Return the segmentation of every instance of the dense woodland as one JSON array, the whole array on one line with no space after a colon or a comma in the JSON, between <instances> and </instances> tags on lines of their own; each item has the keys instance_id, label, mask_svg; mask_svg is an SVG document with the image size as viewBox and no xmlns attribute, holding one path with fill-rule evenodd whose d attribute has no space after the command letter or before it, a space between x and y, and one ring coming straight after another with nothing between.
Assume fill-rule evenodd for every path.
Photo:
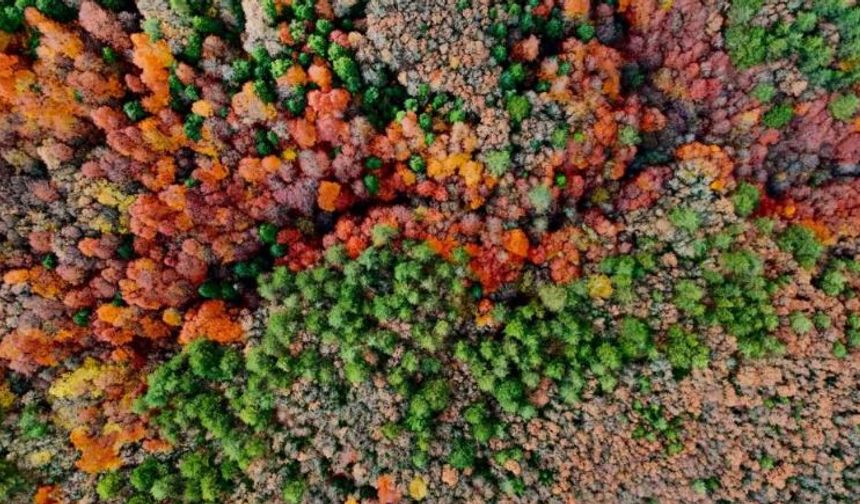
<instances>
[{"instance_id":1,"label":"dense woodland","mask_svg":"<svg viewBox=\"0 0 860 504\"><path fill-rule=\"evenodd\" d=\"M860 16L860 3L849 0L0 0L0 503L276 503L763 503L860 502Z\"/></svg>"}]
</instances>

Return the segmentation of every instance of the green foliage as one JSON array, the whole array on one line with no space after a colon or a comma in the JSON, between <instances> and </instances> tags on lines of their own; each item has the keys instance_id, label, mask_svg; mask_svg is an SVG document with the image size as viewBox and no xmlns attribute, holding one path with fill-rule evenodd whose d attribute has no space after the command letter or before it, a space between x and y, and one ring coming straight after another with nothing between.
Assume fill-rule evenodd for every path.
<instances>
[{"instance_id":1,"label":"green foliage","mask_svg":"<svg viewBox=\"0 0 860 504\"><path fill-rule=\"evenodd\" d=\"M550 143L554 148L559 149L564 149L566 146L570 135L569 128L566 124L558 126L554 129L551 135Z\"/></svg>"},{"instance_id":2,"label":"green foliage","mask_svg":"<svg viewBox=\"0 0 860 504\"><path fill-rule=\"evenodd\" d=\"M779 237L777 243L782 250L791 253L795 260L803 267L810 270L816 263L823 252L824 248L818 241L813 232L809 229L799 225L793 224L786 229Z\"/></svg>"},{"instance_id":3,"label":"green foliage","mask_svg":"<svg viewBox=\"0 0 860 504\"><path fill-rule=\"evenodd\" d=\"M306 483L302 480L294 479L286 482L283 488L282 497L285 503L290 504L301 504L303 496L306 490Z\"/></svg>"},{"instance_id":4,"label":"green foliage","mask_svg":"<svg viewBox=\"0 0 860 504\"><path fill-rule=\"evenodd\" d=\"M833 117L844 122L849 122L854 116L860 108L860 99L853 93L840 95L829 102L828 108Z\"/></svg>"},{"instance_id":5,"label":"green foliage","mask_svg":"<svg viewBox=\"0 0 860 504\"><path fill-rule=\"evenodd\" d=\"M760 193L757 187L746 182L741 182L738 186L732 197L732 201L735 207L735 213L741 217L747 217L757 209L759 204Z\"/></svg>"},{"instance_id":6,"label":"green foliage","mask_svg":"<svg viewBox=\"0 0 860 504\"><path fill-rule=\"evenodd\" d=\"M522 85L525 80L526 74L525 66L518 62L513 64L502 72L499 80L499 84L502 90L507 91L511 91L516 89Z\"/></svg>"},{"instance_id":7,"label":"green foliage","mask_svg":"<svg viewBox=\"0 0 860 504\"><path fill-rule=\"evenodd\" d=\"M44 255L41 262L42 266L49 270L53 270L57 267L59 262L57 256L52 253Z\"/></svg>"},{"instance_id":8,"label":"green foliage","mask_svg":"<svg viewBox=\"0 0 860 504\"><path fill-rule=\"evenodd\" d=\"M13 502L12 498L25 490L26 486L26 481L19 469L13 462L4 459L0 461L0 498L5 502Z\"/></svg>"},{"instance_id":9,"label":"green foliage","mask_svg":"<svg viewBox=\"0 0 860 504\"><path fill-rule=\"evenodd\" d=\"M137 122L141 120L146 117L146 113L141 104L137 99L132 101L126 102L123 106L123 110L129 119L133 122Z\"/></svg>"},{"instance_id":10,"label":"green foliage","mask_svg":"<svg viewBox=\"0 0 860 504\"><path fill-rule=\"evenodd\" d=\"M645 439L650 442L659 441L664 445L667 455L672 456L680 452L683 448L681 437L683 433L683 418L679 416L671 417L667 416L662 406L658 403L644 404L638 400L633 403L633 410L637 415L637 424L632 433L633 439Z\"/></svg>"},{"instance_id":11,"label":"green foliage","mask_svg":"<svg viewBox=\"0 0 860 504\"><path fill-rule=\"evenodd\" d=\"M552 195L549 188L546 185L540 184L533 187L528 194L530 203L536 212L540 214L546 213L549 209L552 202Z\"/></svg>"},{"instance_id":12,"label":"green foliage","mask_svg":"<svg viewBox=\"0 0 860 504\"><path fill-rule=\"evenodd\" d=\"M266 222L261 224L258 228L258 236L263 244L271 244L276 243L278 231L279 231L278 227L271 223Z\"/></svg>"},{"instance_id":13,"label":"green foliage","mask_svg":"<svg viewBox=\"0 0 860 504\"><path fill-rule=\"evenodd\" d=\"M619 141L621 144L630 146L633 145L637 145L641 142L641 138L638 131L633 126L626 125L621 127L618 134Z\"/></svg>"},{"instance_id":14,"label":"green foliage","mask_svg":"<svg viewBox=\"0 0 860 504\"><path fill-rule=\"evenodd\" d=\"M702 496L711 494L717 491L720 487L720 481L718 477L713 476L703 479L697 479L693 482L692 487L695 492Z\"/></svg>"},{"instance_id":15,"label":"green foliage","mask_svg":"<svg viewBox=\"0 0 860 504\"><path fill-rule=\"evenodd\" d=\"M92 313L90 309L83 308L77 311L73 314L72 319L75 324L80 327L85 327L89 325L89 321Z\"/></svg>"},{"instance_id":16,"label":"green foliage","mask_svg":"<svg viewBox=\"0 0 860 504\"><path fill-rule=\"evenodd\" d=\"M766 31L763 27L755 26L748 27L744 26L732 26L725 31L725 42L733 63L741 69L748 68L764 62L767 55Z\"/></svg>"},{"instance_id":17,"label":"green foliage","mask_svg":"<svg viewBox=\"0 0 860 504\"><path fill-rule=\"evenodd\" d=\"M565 308L567 297L567 293L563 287L556 285L547 283L542 285L538 289L538 296L546 308L552 312L558 312Z\"/></svg>"},{"instance_id":18,"label":"green foliage","mask_svg":"<svg viewBox=\"0 0 860 504\"><path fill-rule=\"evenodd\" d=\"M282 371L271 377L268 370L251 370L263 378L288 382L302 375L319 376L325 361L295 358L286 351L294 334L303 333L336 348L342 380L355 385L365 381L375 370L387 370L389 383L409 400L405 422L412 431L420 432L429 428L432 418L446 407L449 392L445 381L435 377L442 370L434 356L446 347L450 335L464 323L461 313L474 304L467 292L463 265L442 260L425 244L405 243L395 254L390 245L396 231L392 228L381 227L373 232L375 246L367 250L357 260L348 261L340 254L327 254L329 259L326 265L294 274L279 268L261 282L261 294L274 299L282 299L282 306L272 312L264 341L260 349ZM405 325L411 329L407 334L397 334L385 328L390 324ZM399 347L407 353L386 367L387 357L396 353Z\"/></svg>"},{"instance_id":19,"label":"green foliage","mask_svg":"<svg viewBox=\"0 0 860 504\"><path fill-rule=\"evenodd\" d=\"M414 155L410 157L408 164L411 170L417 173L423 173L426 168L426 163L424 159L419 155Z\"/></svg>"},{"instance_id":20,"label":"green foliage","mask_svg":"<svg viewBox=\"0 0 860 504\"><path fill-rule=\"evenodd\" d=\"M153 41L159 41L162 37L162 33L160 25L160 21L156 17L152 17L144 20L141 24L141 28L144 33Z\"/></svg>"},{"instance_id":21,"label":"green foliage","mask_svg":"<svg viewBox=\"0 0 860 504\"><path fill-rule=\"evenodd\" d=\"M765 104L769 103L776 95L776 88L772 84L766 83L759 83L753 89L750 94L757 99L760 103Z\"/></svg>"},{"instance_id":22,"label":"green foliage","mask_svg":"<svg viewBox=\"0 0 860 504\"><path fill-rule=\"evenodd\" d=\"M149 457L131 471L129 475L129 481L134 489L141 492L148 492L159 478L164 477L167 473L167 466L152 457Z\"/></svg>"},{"instance_id":23,"label":"green foliage","mask_svg":"<svg viewBox=\"0 0 860 504\"><path fill-rule=\"evenodd\" d=\"M242 357L236 350L222 347L206 340L196 340L178 354L154 370L147 379L148 389L135 406L138 411L159 410L154 420L164 438L176 442L198 430L206 432L212 437L213 445L221 450L228 461L243 467L263 455L262 447L248 427L262 427L271 415L273 408L273 400L269 391L257 381L249 379L241 372L244 365ZM155 481L143 485L142 481L166 475L160 473L153 476L152 461L138 466L141 484L134 486L139 490L148 490ZM225 394L221 383L227 380L244 380L245 384L240 394ZM171 482L161 482L161 488Z\"/></svg>"},{"instance_id":24,"label":"green foliage","mask_svg":"<svg viewBox=\"0 0 860 504\"><path fill-rule=\"evenodd\" d=\"M35 0L35 7L41 12L50 18L62 22L69 22L77 18L77 11L65 3L61 0Z\"/></svg>"},{"instance_id":25,"label":"green foliage","mask_svg":"<svg viewBox=\"0 0 860 504\"><path fill-rule=\"evenodd\" d=\"M797 335L804 335L813 329L813 322L802 312L798 311L794 311L789 316L789 322L792 329Z\"/></svg>"},{"instance_id":26,"label":"green foliage","mask_svg":"<svg viewBox=\"0 0 860 504\"><path fill-rule=\"evenodd\" d=\"M684 330L679 325L673 325L668 331L666 342L666 356L676 373L685 374L694 369L699 369L707 367L709 359L709 348L693 334Z\"/></svg>"},{"instance_id":27,"label":"green foliage","mask_svg":"<svg viewBox=\"0 0 860 504\"><path fill-rule=\"evenodd\" d=\"M619 333L619 341L622 354L629 359L641 359L646 357L654 351L654 347L651 338L650 330L646 324L640 320L632 317L625 317L620 324Z\"/></svg>"},{"instance_id":28,"label":"green foliage","mask_svg":"<svg viewBox=\"0 0 860 504\"><path fill-rule=\"evenodd\" d=\"M24 437L31 439L38 439L44 437L50 431L50 424L42 420L42 415L37 404L31 403L25 406L22 411L18 423L18 427Z\"/></svg>"},{"instance_id":29,"label":"green foliage","mask_svg":"<svg viewBox=\"0 0 860 504\"><path fill-rule=\"evenodd\" d=\"M779 104L770 108L764 115L762 119L763 124L769 128L780 129L784 127L790 123L794 115L793 107L787 104Z\"/></svg>"},{"instance_id":30,"label":"green foliage","mask_svg":"<svg viewBox=\"0 0 860 504\"><path fill-rule=\"evenodd\" d=\"M194 113L190 113L186 118L183 126L183 130L185 134L190 140L199 141L201 138L202 127L204 122L204 117Z\"/></svg>"},{"instance_id":31,"label":"green foliage","mask_svg":"<svg viewBox=\"0 0 860 504\"><path fill-rule=\"evenodd\" d=\"M460 438L455 440L452 444L451 451L448 458L448 463L453 467L460 470L466 469L474 465L476 456L474 445L464 439Z\"/></svg>"},{"instance_id":32,"label":"green foliage","mask_svg":"<svg viewBox=\"0 0 860 504\"><path fill-rule=\"evenodd\" d=\"M830 265L821 276L818 282L819 286L823 292L829 296L834 297L838 296L846 289L847 279L843 272L836 265Z\"/></svg>"},{"instance_id":33,"label":"green foliage","mask_svg":"<svg viewBox=\"0 0 860 504\"><path fill-rule=\"evenodd\" d=\"M124 487L125 481L122 475L117 472L110 472L101 477L96 487L97 494L102 501L107 501L117 497Z\"/></svg>"},{"instance_id":34,"label":"green foliage","mask_svg":"<svg viewBox=\"0 0 860 504\"><path fill-rule=\"evenodd\" d=\"M593 25L589 24L581 24L576 27L576 35L581 41L586 42L590 41L596 34L596 29Z\"/></svg>"},{"instance_id":35,"label":"green foliage","mask_svg":"<svg viewBox=\"0 0 860 504\"><path fill-rule=\"evenodd\" d=\"M344 84L346 89L351 93L357 93L361 90L362 84L359 67L355 60L350 55L345 55L339 57L333 61L332 67L334 72L337 76Z\"/></svg>"},{"instance_id":36,"label":"green foliage","mask_svg":"<svg viewBox=\"0 0 860 504\"><path fill-rule=\"evenodd\" d=\"M20 6L18 2L4 2L0 7L0 30L9 33L14 33L20 30L23 26L24 22L23 7Z\"/></svg>"},{"instance_id":37,"label":"green foliage","mask_svg":"<svg viewBox=\"0 0 860 504\"><path fill-rule=\"evenodd\" d=\"M513 95L508 97L506 103L506 108L511 120L515 124L519 124L531 114L532 106L528 98L522 95Z\"/></svg>"},{"instance_id":38,"label":"green foliage","mask_svg":"<svg viewBox=\"0 0 860 504\"><path fill-rule=\"evenodd\" d=\"M749 357L758 357L781 350L781 344L770 334L779 326L779 320L771 301L774 290L772 283L764 277L764 265L760 257L747 249L731 252L724 252L720 257L720 264L722 275L709 275L708 279L712 308L706 315L706 319L719 323L723 328L738 339L738 346L742 354Z\"/></svg>"},{"instance_id":39,"label":"green foliage","mask_svg":"<svg viewBox=\"0 0 860 504\"><path fill-rule=\"evenodd\" d=\"M764 25L759 22L764 19L756 16L763 4L762 0L732 0L728 14L727 27L724 34L726 46L733 63L740 68L747 68L766 61L789 60L803 73L813 86L837 90L851 86L860 80L860 71L853 65L844 65L845 61L856 61L860 53L860 7L840 0L819 1L808 4L797 3L787 7L794 18L793 22L777 21ZM832 44L834 27L837 33L836 44ZM811 10L799 10L805 5L811 6Z\"/></svg>"},{"instance_id":40,"label":"green foliage","mask_svg":"<svg viewBox=\"0 0 860 504\"><path fill-rule=\"evenodd\" d=\"M691 234L697 231L701 223L701 219L698 213L693 209L681 207L674 207L669 213L669 218L673 225Z\"/></svg>"},{"instance_id":41,"label":"green foliage","mask_svg":"<svg viewBox=\"0 0 860 504\"><path fill-rule=\"evenodd\" d=\"M706 308L701 302L704 296L704 290L697 285L694 281L687 279L682 279L677 282L675 286L675 295L673 302L678 309L687 314L696 317L700 317L704 315Z\"/></svg>"},{"instance_id":42,"label":"green foliage","mask_svg":"<svg viewBox=\"0 0 860 504\"><path fill-rule=\"evenodd\" d=\"M485 154L485 160L489 173L495 177L500 177L508 171L511 165L511 155L509 150L498 150L496 151L490 151Z\"/></svg>"},{"instance_id":43,"label":"green foliage","mask_svg":"<svg viewBox=\"0 0 860 504\"><path fill-rule=\"evenodd\" d=\"M830 328L832 323L831 319L825 312L817 311L813 316L813 323L817 329L821 330L825 330Z\"/></svg>"}]
</instances>

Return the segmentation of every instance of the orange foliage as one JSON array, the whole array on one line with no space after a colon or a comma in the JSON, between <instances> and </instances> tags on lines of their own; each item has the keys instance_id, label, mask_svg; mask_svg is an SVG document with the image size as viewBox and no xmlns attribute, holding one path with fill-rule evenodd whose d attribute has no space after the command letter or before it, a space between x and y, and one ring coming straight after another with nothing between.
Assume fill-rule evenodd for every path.
<instances>
[{"instance_id":1,"label":"orange foliage","mask_svg":"<svg viewBox=\"0 0 860 504\"><path fill-rule=\"evenodd\" d=\"M517 257L522 258L527 257L529 249L529 243L528 238L522 230L518 229L514 229L505 233L503 244L505 250Z\"/></svg>"},{"instance_id":2,"label":"orange foliage","mask_svg":"<svg viewBox=\"0 0 860 504\"><path fill-rule=\"evenodd\" d=\"M571 18L586 17L591 11L590 0L564 0L563 8L564 14Z\"/></svg>"},{"instance_id":3,"label":"orange foliage","mask_svg":"<svg viewBox=\"0 0 860 504\"><path fill-rule=\"evenodd\" d=\"M397 488L396 483L391 475L383 474L377 480L377 493L379 504L395 504L400 501L401 495Z\"/></svg>"},{"instance_id":4,"label":"orange foliage","mask_svg":"<svg viewBox=\"0 0 860 504\"><path fill-rule=\"evenodd\" d=\"M50 485L39 487L33 497L33 504L60 504L65 501L62 499L60 490L57 486Z\"/></svg>"},{"instance_id":5,"label":"orange foliage","mask_svg":"<svg viewBox=\"0 0 860 504\"><path fill-rule=\"evenodd\" d=\"M734 164L730 156L723 151L719 146L703 144L698 142L684 144L676 149L676 156L679 160L697 163L701 165L701 169L707 174L715 178L711 184L711 188L717 191L723 192L727 190L729 184L733 179L732 172L733 174Z\"/></svg>"},{"instance_id":6,"label":"orange foliage","mask_svg":"<svg viewBox=\"0 0 860 504\"><path fill-rule=\"evenodd\" d=\"M335 182L324 181L320 184L317 201L320 208L325 211L331 212L336 209L336 203L341 191L341 185Z\"/></svg>"},{"instance_id":7,"label":"orange foliage","mask_svg":"<svg viewBox=\"0 0 860 504\"><path fill-rule=\"evenodd\" d=\"M241 325L230 318L225 303L220 300L211 300L203 303L194 311L190 312L187 316L179 338L180 343L186 344L199 337L203 337L221 343L230 343L241 341L243 337L243 333Z\"/></svg>"},{"instance_id":8,"label":"orange foliage","mask_svg":"<svg viewBox=\"0 0 860 504\"><path fill-rule=\"evenodd\" d=\"M73 429L70 434L70 439L75 448L82 453L75 465L84 472L91 473L96 473L118 469L122 464L122 460L119 454L121 448L126 444L141 440L145 434L144 425L138 423L125 430L118 426L101 436L91 437L83 426Z\"/></svg>"},{"instance_id":9,"label":"orange foliage","mask_svg":"<svg viewBox=\"0 0 860 504\"><path fill-rule=\"evenodd\" d=\"M27 7L24 13L27 24L38 30L41 34L39 44L36 50L40 59L52 60L61 55L73 60L83 52L84 46L82 40L65 26L46 17L34 7Z\"/></svg>"},{"instance_id":10,"label":"orange foliage","mask_svg":"<svg viewBox=\"0 0 860 504\"><path fill-rule=\"evenodd\" d=\"M630 21L632 25L639 29L646 29L653 20L655 12L658 8L656 0L621 0L619 3L619 11L623 12Z\"/></svg>"},{"instance_id":11,"label":"orange foliage","mask_svg":"<svg viewBox=\"0 0 860 504\"><path fill-rule=\"evenodd\" d=\"M242 122L249 123L271 120L275 118L277 114L277 110L273 106L262 101L256 93L254 89L253 83L249 82L245 84L240 92L235 94L232 99L232 108L237 117L241 118Z\"/></svg>"},{"instance_id":12,"label":"orange foliage","mask_svg":"<svg viewBox=\"0 0 860 504\"><path fill-rule=\"evenodd\" d=\"M581 240L579 229L571 226L567 226L557 231L544 235L540 245L531 250L530 255L531 261L537 264L549 263L550 275L554 282L561 284L567 283L578 277L580 273L580 254L576 244Z\"/></svg>"},{"instance_id":13,"label":"orange foliage","mask_svg":"<svg viewBox=\"0 0 860 504\"><path fill-rule=\"evenodd\" d=\"M39 328L19 328L4 336L0 344L0 358L10 361L9 368L21 373L28 374L34 372L38 366L53 366L70 353L68 349L62 345L58 345L54 338Z\"/></svg>"},{"instance_id":14,"label":"orange foliage","mask_svg":"<svg viewBox=\"0 0 860 504\"><path fill-rule=\"evenodd\" d=\"M140 78L152 93L141 101L145 109L153 114L168 106L170 97L168 84L169 68L174 62L172 54L166 41L162 40L154 42L146 34L137 33L130 36L134 48L132 62L142 70Z\"/></svg>"}]
</instances>

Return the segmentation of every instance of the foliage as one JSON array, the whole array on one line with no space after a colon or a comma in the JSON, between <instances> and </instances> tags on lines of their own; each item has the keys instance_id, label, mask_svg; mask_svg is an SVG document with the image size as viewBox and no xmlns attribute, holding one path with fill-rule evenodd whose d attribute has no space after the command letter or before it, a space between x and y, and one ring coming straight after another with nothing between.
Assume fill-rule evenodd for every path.
<instances>
[{"instance_id":1,"label":"foliage","mask_svg":"<svg viewBox=\"0 0 860 504\"><path fill-rule=\"evenodd\" d=\"M777 242L782 250L791 253L795 260L803 267L810 270L816 263L824 251L824 247L820 244L812 231L806 227L800 225L792 224L779 237Z\"/></svg>"},{"instance_id":2,"label":"foliage","mask_svg":"<svg viewBox=\"0 0 860 504\"><path fill-rule=\"evenodd\" d=\"M742 182L738 186L732 198L736 214L741 217L747 217L753 213L758 208L760 195L758 188L755 186L746 182Z\"/></svg>"},{"instance_id":3,"label":"foliage","mask_svg":"<svg viewBox=\"0 0 860 504\"><path fill-rule=\"evenodd\" d=\"M790 105L784 104L778 104L769 109L763 116L762 121L764 125L770 128L781 129L790 123L794 115L793 109Z\"/></svg>"},{"instance_id":4,"label":"foliage","mask_svg":"<svg viewBox=\"0 0 860 504\"><path fill-rule=\"evenodd\" d=\"M844 122L850 121L860 108L860 99L855 94L851 93L852 94L844 94L835 98L829 103L828 108L834 118Z\"/></svg>"}]
</instances>

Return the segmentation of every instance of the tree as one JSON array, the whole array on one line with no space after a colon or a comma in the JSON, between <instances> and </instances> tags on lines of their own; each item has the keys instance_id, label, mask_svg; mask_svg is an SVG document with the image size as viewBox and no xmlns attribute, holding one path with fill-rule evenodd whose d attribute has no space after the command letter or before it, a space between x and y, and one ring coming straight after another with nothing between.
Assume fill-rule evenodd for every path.
<instances>
[{"instance_id":1,"label":"tree","mask_svg":"<svg viewBox=\"0 0 860 504\"><path fill-rule=\"evenodd\" d=\"M709 358L709 349L694 335L684 330L679 325L672 325L669 330L667 336L666 352L667 358L676 372L686 373L692 370L707 367Z\"/></svg>"},{"instance_id":2,"label":"tree","mask_svg":"<svg viewBox=\"0 0 860 504\"><path fill-rule=\"evenodd\" d=\"M640 320L633 317L625 317L620 325L619 332L619 341L621 350L625 357L629 359L640 359L648 356L653 349L650 332L650 330L646 324Z\"/></svg>"},{"instance_id":3,"label":"tree","mask_svg":"<svg viewBox=\"0 0 860 504\"><path fill-rule=\"evenodd\" d=\"M518 124L520 123L530 115L532 108L531 104L527 97L515 94L507 98L506 109L513 123Z\"/></svg>"},{"instance_id":4,"label":"tree","mask_svg":"<svg viewBox=\"0 0 860 504\"><path fill-rule=\"evenodd\" d=\"M780 248L785 251L791 253L795 260L803 267L810 270L815 264L824 251L824 247L820 244L811 230L803 226L792 224L780 236L777 241Z\"/></svg>"},{"instance_id":5,"label":"tree","mask_svg":"<svg viewBox=\"0 0 860 504\"><path fill-rule=\"evenodd\" d=\"M738 186L732 198L736 214L741 217L746 217L753 213L758 207L760 195L758 188L755 186L746 182L741 182Z\"/></svg>"}]
</instances>

